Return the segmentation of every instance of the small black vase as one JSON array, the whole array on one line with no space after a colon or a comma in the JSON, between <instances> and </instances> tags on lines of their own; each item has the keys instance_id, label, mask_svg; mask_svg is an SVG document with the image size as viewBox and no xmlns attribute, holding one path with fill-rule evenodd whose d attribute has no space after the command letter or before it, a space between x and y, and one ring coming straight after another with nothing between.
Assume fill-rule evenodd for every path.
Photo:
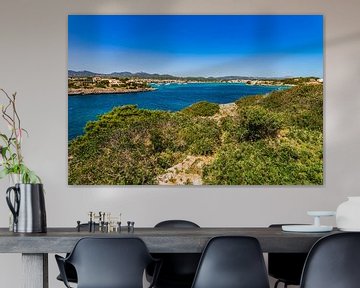
<instances>
[{"instance_id":1,"label":"small black vase","mask_svg":"<svg viewBox=\"0 0 360 288\"><path fill-rule=\"evenodd\" d=\"M43 184L15 184L15 186L9 187L6 192L6 200L9 207L12 213L14 218L13 225L13 232L30 233L43 233L47 232L46 217L45 201L44 197ZM13 203L11 200L11 196L12 192L14 193L13 198Z\"/></svg>"}]
</instances>

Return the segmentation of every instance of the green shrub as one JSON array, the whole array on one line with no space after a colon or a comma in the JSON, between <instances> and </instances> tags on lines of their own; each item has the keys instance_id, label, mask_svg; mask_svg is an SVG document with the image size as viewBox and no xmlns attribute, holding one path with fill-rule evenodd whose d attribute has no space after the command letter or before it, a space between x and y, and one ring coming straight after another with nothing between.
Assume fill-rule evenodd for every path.
<instances>
[{"instance_id":1,"label":"green shrub","mask_svg":"<svg viewBox=\"0 0 360 288\"><path fill-rule=\"evenodd\" d=\"M258 95L245 97L235 101L239 108L244 108L250 106L260 106L276 113L281 113L284 115L283 119L287 125L294 125L303 128L322 131L323 129L323 87L322 83L317 85L299 85L286 90L275 91L267 95ZM309 78L304 78L304 81Z\"/></svg>"},{"instance_id":2,"label":"green shrub","mask_svg":"<svg viewBox=\"0 0 360 288\"><path fill-rule=\"evenodd\" d=\"M99 117L97 121L89 122L85 130L85 135L81 136L70 142L69 149L69 184L94 184L98 185L107 184L115 185L120 184L154 184L157 175L162 171L164 166L167 167L172 164L170 159L166 160L166 163L157 156L165 150L167 146L173 147L174 145L167 144L171 136L166 130L173 128L172 121L173 118L169 112L144 110L138 109L136 106L131 105L115 108L110 112Z\"/></svg>"},{"instance_id":3,"label":"green shrub","mask_svg":"<svg viewBox=\"0 0 360 288\"><path fill-rule=\"evenodd\" d=\"M216 150L220 143L220 131L215 121L208 119L199 119L194 121L179 131L180 136L186 144L186 148L191 154L200 155L207 155L212 154Z\"/></svg>"},{"instance_id":4,"label":"green shrub","mask_svg":"<svg viewBox=\"0 0 360 288\"><path fill-rule=\"evenodd\" d=\"M280 112L285 115L284 119L288 125L294 125L303 128L322 131L323 127L323 85L300 85L284 91L277 91L272 93L267 97L263 97L262 106L275 112Z\"/></svg>"},{"instance_id":5,"label":"green shrub","mask_svg":"<svg viewBox=\"0 0 360 288\"><path fill-rule=\"evenodd\" d=\"M219 112L219 104L211 103L205 101L199 102L198 102L180 111L190 116L212 116L217 113Z\"/></svg>"},{"instance_id":6,"label":"green shrub","mask_svg":"<svg viewBox=\"0 0 360 288\"><path fill-rule=\"evenodd\" d=\"M303 142L301 138L298 139L286 138L271 140L262 140L255 142L245 142L234 145L233 144L224 146L216 155L214 162L204 168L203 175L203 179L205 184L226 185L321 185L323 182L323 170L322 137L321 133L299 130L294 134L303 134L299 136L310 139L310 142Z\"/></svg>"},{"instance_id":7,"label":"green shrub","mask_svg":"<svg viewBox=\"0 0 360 288\"><path fill-rule=\"evenodd\" d=\"M271 137L276 137L278 133L281 128L282 123L281 119L279 115L268 110L260 106L253 106L251 107L247 107L240 110L240 121L239 126L243 128L243 138L248 141L255 141L266 138Z\"/></svg>"},{"instance_id":8,"label":"green shrub","mask_svg":"<svg viewBox=\"0 0 360 288\"><path fill-rule=\"evenodd\" d=\"M241 98L236 101L235 102L238 107L242 107L251 106L259 105L263 99L265 97L262 95L255 95L253 96L249 96L243 97Z\"/></svg>"}]
</instances>

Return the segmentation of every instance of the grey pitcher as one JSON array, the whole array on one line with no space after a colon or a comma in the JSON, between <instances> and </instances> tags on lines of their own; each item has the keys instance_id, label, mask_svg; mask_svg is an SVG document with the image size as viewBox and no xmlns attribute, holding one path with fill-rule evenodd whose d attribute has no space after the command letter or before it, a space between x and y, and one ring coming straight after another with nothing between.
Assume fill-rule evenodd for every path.
<instances>
[{"instance_id":1,"label":"grey pitcher","mask_svg":"<svg viewBox=\"0 0 360 288\"><path fill-rule=\"evenodd\" d=\"M36 233L47 232L46 217L45 204L44 193L42 184L16 184L13 187L9 187L6 192L6 200L9 207L12 213L14 218L13 225L13 232ZM14 192L13 198L14 202L12 204L11 197L12 192Z\"/></svg>"}]
</instances>

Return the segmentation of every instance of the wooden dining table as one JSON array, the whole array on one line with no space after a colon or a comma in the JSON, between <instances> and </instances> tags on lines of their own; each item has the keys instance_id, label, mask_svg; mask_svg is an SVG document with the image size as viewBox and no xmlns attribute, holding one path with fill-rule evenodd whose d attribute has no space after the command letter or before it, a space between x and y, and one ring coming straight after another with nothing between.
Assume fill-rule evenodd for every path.
<instances>
[{"instance_id":1,"label":"wooden dining table","mask_svg":"<svg viewBox=\"0 0 360 288\"><path fill-rule=\"evenodd\" d=\"M137 228L129 232L126 226L119 232L113 232L109 233L97 231L91 233L86 229L78 232L76 228L48 228L47 233L31 233L25 234L9 232L7 228L0 228L0 253L22 253L23 288L48 288L48 253L66 253L71 251L77 241L84 237L139 237L144 241L151 253L201 253L209 239L216 236L229 235L234 235L251 236L257 238L264 253L272 252L285 253L299 253L308 252L316 241L322 237L330 234L339 233L336 229L331 232L323 233L311 233L283 232L280 227L267 228L263 227L237 227L215 228Z\"/></svg>"}]
</instances>

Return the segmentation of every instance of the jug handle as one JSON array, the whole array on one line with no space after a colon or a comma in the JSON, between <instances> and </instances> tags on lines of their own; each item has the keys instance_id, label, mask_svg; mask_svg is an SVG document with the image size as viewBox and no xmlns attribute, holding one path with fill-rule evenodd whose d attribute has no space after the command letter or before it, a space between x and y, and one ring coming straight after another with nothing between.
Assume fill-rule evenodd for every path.
<instances>
[{"instance_id":1,"label":"jug handle","mask_svg":"<svg viewBox=\"0 0 360 288\"><path fill-rule=\"evenodd\" d=\"M17 223L18 219L19 211L20 198L19 191L14 185L13 187L9 187L6 192L6 200L10 210L12 213L14 217L14 223ZM11 196L11 191L14 191L14 205L12 204L10 196Z\"/></svg>"}]
</instances>

